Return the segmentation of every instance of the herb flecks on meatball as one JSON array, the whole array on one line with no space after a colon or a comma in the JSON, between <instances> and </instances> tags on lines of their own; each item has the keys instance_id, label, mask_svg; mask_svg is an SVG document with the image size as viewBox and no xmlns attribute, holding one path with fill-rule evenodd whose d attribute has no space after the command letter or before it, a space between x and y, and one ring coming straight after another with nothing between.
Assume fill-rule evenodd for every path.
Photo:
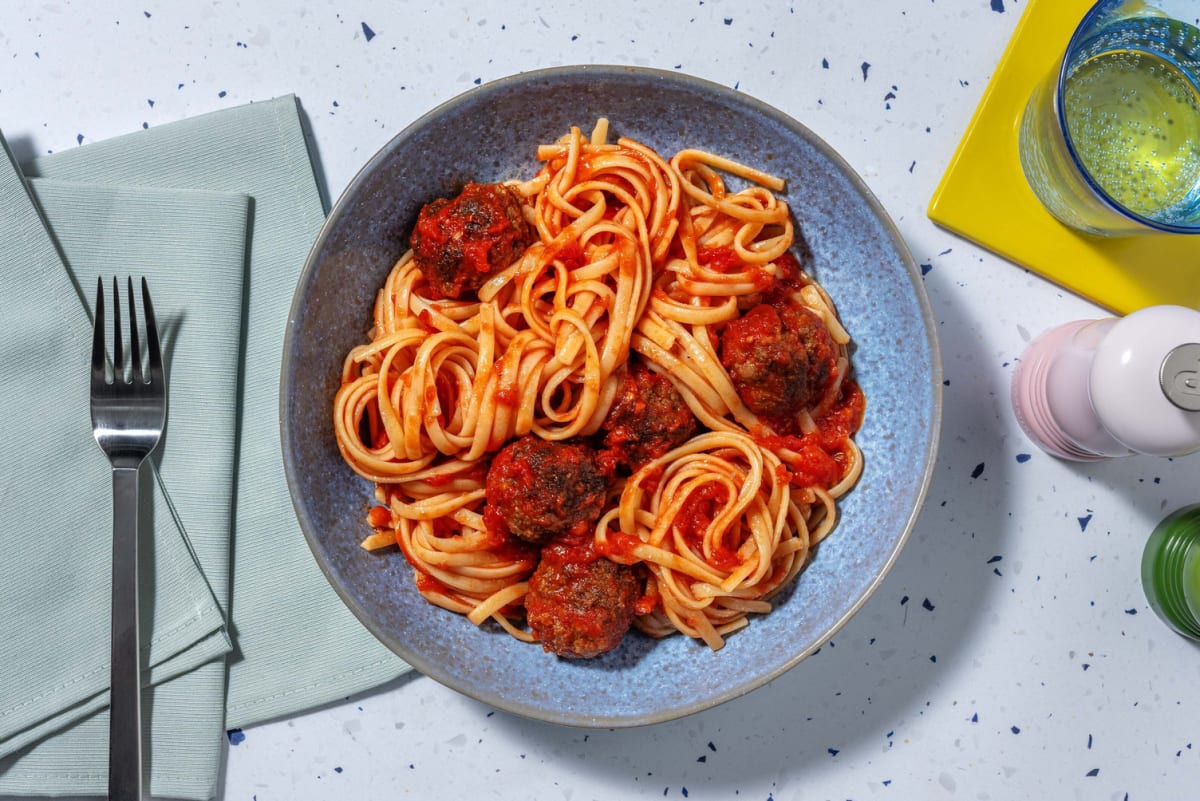
<instances>
[{"instance_id":1,"label":"herb flecks on meatball","mask_svg":"<svg viewBox=\"0 0 1200 801\"><path fill-rule=\"evenodd\" d=\"M533 240L534 233L523 217L520 200L515 192L501 184L472 183L467 184L459 195L451 199L440 198L427 204L421 209L410 241L416 263L434 293L445 298L458 298L481 287L491 276L512 264Z\"/></svg>"}]
</instances>

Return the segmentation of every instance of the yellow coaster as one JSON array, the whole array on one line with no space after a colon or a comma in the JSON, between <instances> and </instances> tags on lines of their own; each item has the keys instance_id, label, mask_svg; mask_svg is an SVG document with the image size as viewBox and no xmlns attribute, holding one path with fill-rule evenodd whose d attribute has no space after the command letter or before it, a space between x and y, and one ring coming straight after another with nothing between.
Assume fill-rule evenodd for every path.
<instances>
[{"instance_id":1,"label":"yellow coaster","mask_svg":"<svg viewBox=\"0 0 1200 801\"><path fill-rule=\"evenodd\" d=\"M1200 308L1200 236L1156 233L1122 238L1104 238L1078 233L1058 222L1044 209L1025 181L1018 155L1018 128L1025 105L1036 85L1055 69L1077 24L1094 0L1030 0L972 119L930 203L927 215L936 223L1121 315L1150 305L1173 304Z\"/></svg>"}]
</instances>

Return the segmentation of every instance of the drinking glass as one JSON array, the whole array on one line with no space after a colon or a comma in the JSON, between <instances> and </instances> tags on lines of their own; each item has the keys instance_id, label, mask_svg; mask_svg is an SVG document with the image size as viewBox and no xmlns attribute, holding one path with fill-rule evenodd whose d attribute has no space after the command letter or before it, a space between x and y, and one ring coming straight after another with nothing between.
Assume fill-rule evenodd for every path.
<instances>
[{"instance_id":1,"label":"drinking glass","mask_svg":"<svg viewBox=\"0 0 1200 801\"><path fill-rule=\"evenodd\" d=\"M1065 225L1093 235L1120 236L1156 232L1200 234L1200 29L1200 0L1100 0L1087 12L1072 36L1057 71L1035 88L1020 122L1019 156L1028 184L1048 211Z\"/></svg>"}]
</instances>

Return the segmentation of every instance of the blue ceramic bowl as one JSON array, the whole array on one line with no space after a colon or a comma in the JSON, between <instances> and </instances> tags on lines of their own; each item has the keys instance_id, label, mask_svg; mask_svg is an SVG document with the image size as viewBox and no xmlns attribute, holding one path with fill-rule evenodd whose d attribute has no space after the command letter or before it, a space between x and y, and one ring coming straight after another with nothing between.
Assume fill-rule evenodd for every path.
<instances>
[{"instance_id":1,"label":"blue ceramic bowl","mask_svg":"<svg viewBox=\"0 0 1200 801\"><path fill-rule=\"evenodd\" d=\"M422 673L483 702L522 716L577 726L618 727L665 721L702 710L744 694L789 670L830 638L862 605L890 568L914 524L930 479L941 422L941 365L932 316L917 267L884 210L849 166L810 130L776 110L739 92L683 75L628 67L582 66L527 73L490 83L446 102L401 132L364 166L337 202L317 240L298 284L285 344L281 388L282 437L286 472L300 523L316 559L345 603L378 638ZM854 340L853 366L869 401L859 440L866 462L861 483L841 503L841 523L771 614L755 618L717 653L681 635L656 642L633 632L616 651L590 661L562 661L489 626L481 628L423 601L414 588L411 570L398 552L368 553L359 547L373 488L344 465L334 442L331 411L344 354L366 336L374 295L405 246L421 204L454 193L466 180L491 181L531 175L538 167L534 149L578 125L587 131L601 115L609 118L613 135L629 135L668 156L684 146L705 148L777 174L787 181L786 198L814 257L814 276L829 290Z\"/></svg>"}]
</instances>

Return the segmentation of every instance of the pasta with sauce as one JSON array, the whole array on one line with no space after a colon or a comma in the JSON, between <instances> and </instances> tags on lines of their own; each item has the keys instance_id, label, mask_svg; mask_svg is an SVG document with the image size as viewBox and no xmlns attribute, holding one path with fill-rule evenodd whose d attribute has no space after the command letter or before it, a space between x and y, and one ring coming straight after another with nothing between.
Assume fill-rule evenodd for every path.
<instances>
[{"instance_id":1,"label":"pasta with sauce","mask_svg":"<svg viewBox=\"0 0 1200 801\"><path fill-rule=\"evenodd\" d=\"M536 150L541 167L527 180L467 185L459 196L435 200L423 207L410 243L377 295L368 339L347 355L333 411L338 445L348 465L377 487L364 549L399 546L425 599L479 624L492 619L511 634L565 657L591 657L616 647L631 626L655 638L679 631L716 649L803 571L817 545L837 524L837 499L853 488L863 468L855 438L866 402L850 371L849 334L839 321L833 301L794 255L799 244L781 179L708 152L685 148L669 160L628 137L611 142L603 118L588 137L578 128Z\"/></svg>"}]
</instances>

